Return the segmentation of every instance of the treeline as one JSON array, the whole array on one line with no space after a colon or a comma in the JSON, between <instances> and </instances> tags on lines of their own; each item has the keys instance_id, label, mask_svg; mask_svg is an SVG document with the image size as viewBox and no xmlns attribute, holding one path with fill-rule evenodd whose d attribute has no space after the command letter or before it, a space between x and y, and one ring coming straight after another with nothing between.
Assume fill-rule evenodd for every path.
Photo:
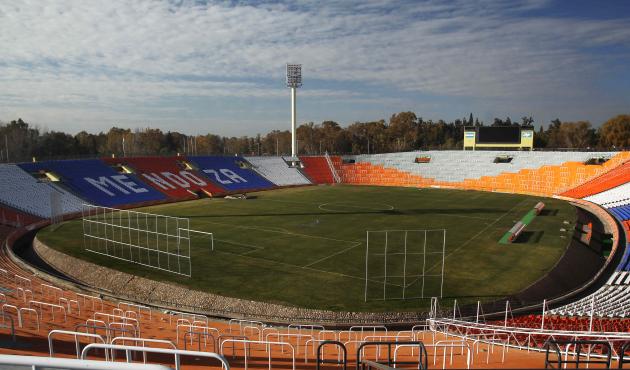
<instances>
[{"instance_id":1,"label":"treeline","mask_svg":"<svg viewBox=\"0 0 630 370\"><path fill-rule=\"evenodd\" d=\"M30 161L33 156L39 159L72 158L110 156L173 155L178 153L204 155L208 154L287 155L291 149L291 135L289 131L275 130L263 135L236 137L227 137L211 134L191 136L180 133L149 128L132 130L114 127L107 132L94 134L83 131L73 135L57 131L41 130L19 119L8 123L0 123L0 161L9 162ZM379 153L425 149L462 149L464 126L484 126L483 122L471 116L450 122L426 120L412 112L401 112L390 117L389 121L356 122L344 128L334 121L325 121L319 124L310 122L297 127L299 154L320 154L325 152L339 154ZM608 120L595 130L589 121L565 122L556 119L536 131L534 147L544 149L591 149L612 150L630 147L630 115L620 115ZM532 117L522 117L520 121L514 121L508 117L504 120L496 118L489 126L523 125L529 126L534 124Z\"/></svg>"}]
</instances>

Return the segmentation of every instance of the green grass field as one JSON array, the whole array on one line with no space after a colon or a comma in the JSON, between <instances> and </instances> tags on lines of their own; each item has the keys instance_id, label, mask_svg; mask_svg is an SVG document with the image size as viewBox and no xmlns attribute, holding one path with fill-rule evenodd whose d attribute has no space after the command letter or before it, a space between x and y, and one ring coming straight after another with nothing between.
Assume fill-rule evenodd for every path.
<instances>
[{"instance_id":1,"label":"green grass field","mask_svg":"<svg viewBox=\"0 0 630 370\"><path fill-rule=\"evenodd\" d=\"M370 243L368 301L364 303L366 235L367 230L407 230L446 229L446 248L444 297L464 303L479 300L488 301L517 292L531 284L551 269L565 251L570 237L561 230L564 220L575 222L575 211L569 203L553 199L543 199L547 210L529 225L519 242L509 245L498 244L506 231L541 199L529 196L469 191L406 188L351 186L342 185L302 187L255 193L253 200L205 199L144 208L140 211L189 218L190 228L214 233L215 251L211 251L208 237L196 236L191 239L192 279L84 251L81 220L70 221L41 231L38 237L50 246L63 252L101 265L157 280L170 281L196 289L223 295L311 308L352 311L396 311L425 310L429 299L399 299L404 284L407 297L419 296L423 282L416 277L421 271L425 238L422 233L407 233L407 265L401 257L404 249L404 233L392 234L388 237L387 266L389 278L384 282L384 237L372 233ZM426 254L425 274L440 274L442 256ZM439 294L439 278L425 278L424 294L428 296ZM441 250L441 234L430 234L426 239L428 251ZM389 300L382 300L384 292Z\"/></svg>"}]
</instances>

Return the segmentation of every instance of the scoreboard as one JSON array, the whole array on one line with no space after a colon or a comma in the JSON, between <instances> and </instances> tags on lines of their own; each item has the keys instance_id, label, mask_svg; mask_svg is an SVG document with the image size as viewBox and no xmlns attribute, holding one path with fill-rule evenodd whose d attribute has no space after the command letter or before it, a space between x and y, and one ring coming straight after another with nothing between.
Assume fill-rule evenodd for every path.
<instances>
[{"instance_id":1,"label":"scoreboard","mask_svg":"<svg viewBox=\"0 0 630 370\"><path fill-rule=\"evenodd\" d=\"M489 149L494 149L529 150L533 150L534 126L481 126L479 127L465 127L464 132L464 141L463 150Z\"/></svg>"}]
</instances>

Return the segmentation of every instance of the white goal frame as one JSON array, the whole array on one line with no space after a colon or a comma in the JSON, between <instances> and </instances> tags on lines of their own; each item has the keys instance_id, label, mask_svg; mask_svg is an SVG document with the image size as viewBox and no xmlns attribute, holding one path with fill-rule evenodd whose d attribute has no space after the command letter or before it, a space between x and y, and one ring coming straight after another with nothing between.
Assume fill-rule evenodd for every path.
<instances>
[{"instance_id":1,"label":"white goal frame","mask_svg":"<svg viewBox=\"0 0 630 370\"><path fill-rule=\"evenodd\" d=\"M382 300L389 300L398 299L402 300L432 298L436 294L425 296L425 277L440 277L440 291L439 298L443 298L444 276L446 249L446 229L423 229L421 230L370 230L366 231L365 270L364 302L368 302L368 286L370 281L369 270L369 266L370 234L385 234L385 244L383 248L384 261L383 288L383 295ZM387 297L387 260L388 238L389 233L404 233L404 241L403 274L402 296L397 298ZM421 274L407 276L407 262L408 258L407 245L407 237L409 233L424 233L422 253L413 253L416 255L420 254L422 259L422 269ZM426 256L434 254L442 255L441 264L441 270L439 274L426 274L427 263ZM441 233L443 234L441 251L427 252L427 239L428 233ZM420 296L412 296L410 297L406 295L406 288L419 280L423 281ZM411 283L407 285L407 277L412 277L416 279Z\"/></svg>"},{"instance_id":2,"label":"white goal frame","mask_svg":"<svg viewBox=\"0 0 630 370\"><path fill-rule=\"evenodd\" d=\"M83 238L84 250L167 272L190 277L192 273L190 232L197 232L190 229L190 220L185 218L147 213L93 205L83 203L82 214ZM158 258L151 258L152 253Z\"/></svg>"}]
</instances>

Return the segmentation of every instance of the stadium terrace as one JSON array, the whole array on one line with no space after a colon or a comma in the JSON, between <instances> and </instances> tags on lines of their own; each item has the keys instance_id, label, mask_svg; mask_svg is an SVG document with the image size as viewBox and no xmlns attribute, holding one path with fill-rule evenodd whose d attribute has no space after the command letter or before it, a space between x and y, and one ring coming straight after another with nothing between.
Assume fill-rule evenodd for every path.
<instances>
[{"instance_id":1,"label":"stadium terrace","mask_svg":"<svg viewBox=\"0 0 630 370\"><path fill-rule=\"evenodd\" d=\"M262 367L309 368L351 366L381 368L504 368L561 366L624 366L630 349L630 244L630 152L461 151L415 151L366 155L276 156L154 156L41 161L0 165L0 206L5 244L0 271L3 325L2 364L25 364L23 355L35 356L27 362L48 368L95 369L237 368Z\"/></svg>"}]
</instances>

